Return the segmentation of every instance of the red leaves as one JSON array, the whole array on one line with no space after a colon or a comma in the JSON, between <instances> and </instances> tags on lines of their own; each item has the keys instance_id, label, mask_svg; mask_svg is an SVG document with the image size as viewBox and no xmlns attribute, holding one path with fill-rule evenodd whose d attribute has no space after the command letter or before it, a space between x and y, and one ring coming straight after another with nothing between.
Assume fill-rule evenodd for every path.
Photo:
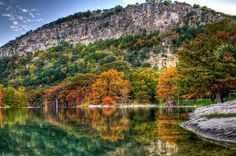
<instances>
[{"instance_id":1,"label":"red leaves","mask_svg":"<svg viewBox=\"0 0 236 156\"><path fill-rule=\"evenodd\" d=\"M114 102L113 101L111 97L107 96L103 99L103 103L107 105L113 105Z\"/></svg>"}]
</instances>

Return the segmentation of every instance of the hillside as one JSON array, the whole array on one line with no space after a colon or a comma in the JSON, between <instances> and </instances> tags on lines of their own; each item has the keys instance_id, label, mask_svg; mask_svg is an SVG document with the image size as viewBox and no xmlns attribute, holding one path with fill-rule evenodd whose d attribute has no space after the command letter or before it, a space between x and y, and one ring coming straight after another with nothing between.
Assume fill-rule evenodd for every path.
<instances>
[{"instance_id":1,"label":"hillside","mask_svg":"<svg viewBox=\"0 0 236 156\"><path fill-rule=\"evenodd\" d=\"M56 21L24 35L15 40L10 42L1 48L0 67L0 105L16 107L27 106L27 101L30 106L72 107L76 107L85 104L96 104L139 103L171 102L175 104L181 102L180 99L206 99L204 105L215 99L219 102L230 99L235 98L236 79L235 62L235 37L236 25L234 20L230 17L207 8L196 5L192 6L184 3L170 3L166 1L162 3L151 2L133 5L126 8L117 7L112 9L94 12L79 13ZM79 24L67 25L80 20L86 28L85 34L77 35L77 31L84 27ZM108 25L99 25L106 21ZM61 38L57 37L59 30ZM39 48L42 44L44 48ZM125 22L126 26L121 25ZM75 32L71 32L72 28Z\"/></svg>"},{"instance_id":2,"label":"hillside","mask_svg":"<svg viewBox=\"0 0 236 156\"><path fill-rule=\"evenodd\" d=\"M59 45L62 42L67 42L74 45L78 43L86 44L93 43L100 39L104 40L113 38L116 39L124 35L148 35L154 31L158 31L162 33L171 31L172 29L187 26L195 27L223 19L225 16L205 7L201 8L197 5L193 7L185 3L160 3L149 1L143 4L130 5L124 8L120 6L107 10L88 11L83 13L77 13L48 24L34 31L31 31L15 40L11 41L2 47L0 49L0 57L4 57L17 55L20 56L30 53L34 53L41 50L45 50L51 47Z\"/></svg>"}]
</instances>

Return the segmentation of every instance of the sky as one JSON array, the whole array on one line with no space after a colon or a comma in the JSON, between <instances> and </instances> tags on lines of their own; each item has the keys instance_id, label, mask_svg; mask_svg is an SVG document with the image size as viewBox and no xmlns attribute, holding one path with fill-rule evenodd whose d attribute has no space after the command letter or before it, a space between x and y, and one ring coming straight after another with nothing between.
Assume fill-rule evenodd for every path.
<instances>
[{"instance_id":1,"label":"sky","mask_svg":"<svg viewBox=\"0 0 236 156\"><path fill-rule=\"evenodd\" d=\"M9 41L14 39L19 36L25 34L28 30L33 30L43 25L56 20L56 19L70 15L79 12L90 10L95 10L100 9L111 8L117 5L126 6L129 4L142 3L146 0L0 0L0 47ZM236 0L177 0L182 2L186 2L190 4L199 4L202 6L207 6L217 11L223 12L227 14L236 15Z\"/></svg>"}]
</instances>

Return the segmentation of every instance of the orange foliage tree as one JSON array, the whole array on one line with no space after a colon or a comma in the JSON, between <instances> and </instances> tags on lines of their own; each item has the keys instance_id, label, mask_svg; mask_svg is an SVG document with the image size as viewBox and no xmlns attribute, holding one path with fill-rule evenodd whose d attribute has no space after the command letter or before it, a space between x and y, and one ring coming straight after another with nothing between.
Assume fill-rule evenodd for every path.
<instances>
[{"instance_id":1,"label":"orange foliage tree","mask_svg":"<svg viewBox=\"0 0 236 156\"><path fill-rule=\"evenodd\" d=\"M178 94L178 89L177 85L178 75L177 71L175 67L171 67L167 69L160 75L157 88L157 98L159 98L165 101L174 100L175 98Z\"/></svg>"},{"instance_id":2,"label":"orange foliage tree","mask_svg":"<svg viewBox=\"0 0 236 156\"><path fill-rule=\"evenodd\" d=\"M70 78L61 84L57 84L59 85L53 87L48 91L47 91L45 96L49 102L51 104L52 104L57 107L60 105L60 106L69 107L75 107L84 103L90 97L88 97L91 91L91 85L94 81L95 80L95 76L92 74L76 74L76 75Z\"/></svg>"},{"instance_id":3,"label":"orange foliage tree","mask_svg":"<svg viewBox=\"0 0 236 156\"><path fill-rule=\"evenodd\" d=\"M79 105L83 104L87 102L89 102L89 96L91 92L91 86L94 82L96 78L96 76L92 74L78 74L73 77L73 78L69 80L71 82L65 86L65 90L68 91L64 94L66 94L66 101L67 101L69 106L76 105L76 106Z\"/></svg>"},{"instance_id":4,"label":"orange foliage tree","mask_svg":"<svg viewBox=\"0 0 236 156\"><path fill-rule=\"evenodd\" d=\"M58 108L59 106L59 96L63 89L63 85L61 84L58 85L53 87L48 91L46 92L45 96L46 98L50 103L51 104L56 107Z\"/></svg>"},{"instance_id":5,"label":"orange foliage tree","mask_svg":"<svg viewBox=\"0 0 236 156\"><path fill-rule=\"evenodd\" d=\"M113 70L113 69L106 72L101 73L98 77L96 81L92 86L92 96L91 94L92 102L95 103L101 103L103 102L105 97L110 97L112 102L123 102L121 101L128 97L127 96L130 88L129 81L123 79L124 73L122 72L118 72L117 70Z\"/></svg>"}]
</instances>

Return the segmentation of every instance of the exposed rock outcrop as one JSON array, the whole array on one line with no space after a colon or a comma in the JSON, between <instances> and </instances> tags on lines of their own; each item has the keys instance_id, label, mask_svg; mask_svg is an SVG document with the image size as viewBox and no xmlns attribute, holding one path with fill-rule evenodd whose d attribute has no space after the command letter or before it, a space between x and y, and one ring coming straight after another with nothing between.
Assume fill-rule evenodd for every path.
<instances>
[{"instance_id":1,"label":"exposed rock outcrop","mask_svg":"<svg viewBox=\"0 0 236 156\"><path fill-rule=\"evenodd\" d=\"M133 35L148 34L154 31L167 32L176 27L180 27L184 25L192 25L190 26L202 25L225 18L222 14L208 12L204 12L201 8L193 8L192 6L184 4L166 4L153 1L142 4L131 5L125 8L118 7L108 10L80 13L76 14L55 22L46 25L34 31L32 31L13 41L12 41L0 48L0 57L7 57L15 55L21 56L30 53L34 53L40 50L44 50L57 45L64 41L73 44L80 43L87 44L92 43L100 39L104 40L114 38L118 38L124 35Z\"/></svg>"},{"instance_id":2,"label":"exposed rock outcrop","mask_svg":"<svg viewBox=\"0 0 236 156\"><path fill-rule=\"evenodd\" d=\"M204 116L208 115L215 114L236 113L236 100L232 100L234 101L227 102L225 103L212 105L204 107L201 107L197 109L192 113L190 114L191 118L191 120L185 123L181 124L181 126L195 133L208 140L209 141L229 147L235 148L236 150L236 117L220 118L213 118L209 119Z\"/></svg>"}]
</instances>

